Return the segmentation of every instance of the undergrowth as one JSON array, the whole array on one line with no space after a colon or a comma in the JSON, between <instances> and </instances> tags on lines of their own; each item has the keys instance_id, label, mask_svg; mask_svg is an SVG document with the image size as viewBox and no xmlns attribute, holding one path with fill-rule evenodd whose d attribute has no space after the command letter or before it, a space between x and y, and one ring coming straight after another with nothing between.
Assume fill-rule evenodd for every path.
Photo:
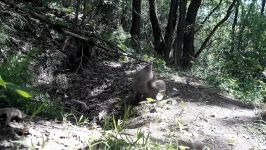
<instances>
[{"instance_id":1,"label":"undergrowth","mask_svg":"<svg viewBox=\"0 0 266 150\"><path fill-rule=\"evenodd\" d=\"M178 145L178 143L159 144L158 142L151 139L150 134L145 132L141 130L137 130L135 134L129 134L125 132L126 123L132 114L133 109L130 107L126 107L124 113L124 115L122 119L118 119L113 116L112 117L108 116L105 118L104 125L104 130L101 138L93 141L89 143L89 149L102 149L107 150L126 149L130 150L141 149L146 149L159 150L163 149L170 150L184 150L189 148L187 147L182 145Z\"/></svg>"},{"instance_id":2,"label":"undergrowth","mask_svg":"<svg viewBox=\"0 0 266 150\"><path fill-rule=\"evenodd\" d=\"M210 64L207 65L202 63L195 64L192 69L191 74L202 78L206 80L209 84L226 92L230 95L239 100L244 102L260 104L265 98L266 94L266 83L260 78L249 76L244 75L246 74L239 73L238 75L234 75L234 76L229 73L228 72L223 64L224 62L211 59L206 61ZM228 70L228 65L227 68Z\"/></svg>"},{"instance_id":3,"label":"undergrowth","mask_svg":"<svg viewBox=\"0 0 266 150\"><path fill-rule=\"evenodd\" d=\"M15 107L21 109L28 114L32 114L32 116L37 116L35 115L40 114L48 116L58 117L62 109L56 100L52 99L44 93L34 90L32 87L33 78L31 70L29 68L30 64L35 60L40 52L39 48L32 48L27 50L27 52L22 52L16 49L12 48L9 43L9 33L8 35L9 28L5 28L5 26L0 26L0 34L4 38L1 38L0 43L0 48L1 50L0 57L3 58L0 62L0 77L1 81L0 90L0 107Z\"/></svg>"}]
</instances>

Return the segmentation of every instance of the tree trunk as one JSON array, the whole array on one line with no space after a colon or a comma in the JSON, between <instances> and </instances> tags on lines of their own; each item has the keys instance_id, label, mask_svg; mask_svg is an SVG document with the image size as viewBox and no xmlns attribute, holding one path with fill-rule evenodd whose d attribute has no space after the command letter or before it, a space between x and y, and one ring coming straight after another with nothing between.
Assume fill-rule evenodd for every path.
<instances>
[{"instance_id":1,"label":"tree trunk","mask_svg":"<svg viewBox=\"0 0 266 150\"><path fill-rule=\"evenodd\" d=\"M169 53L170 55L170 52L172 48L173 41L173 37L176 26L177 17L178 1L180 0L171 0L170 10L168 19L168 23L166 29L164 38L166 45L165 52L164 56L165 54L165 59L166 61L171 59Z\"/></svg>"},{"instance_id":2,"label":"tree trunk","mask_svg":"<svg viewBox=\"0 0 266 150\"><path fill-rule=\"evenodd\" d=\"M195 31L194 27L197 14L199 8L202 0L191 0L190 4L188 8L186 22L186 31L184 35L183 49L182 62L182 67L185 69L190 69L192 65L192 61L194 58L195 53L194 42L194 35Z\"/></svg>"},{"instance_id":3,"label":"tree trunk","mask_svg":"<svg viewBox=\"0 0 266 150\"><path fill-rule=\"evenodd\" d=\"M240 51L247 48L245 48L247 42L244 41L243 38L244 37L247 24L247 16L251 16L250 15L252 11L252 7L253 8L255 3L257 2L255 1L253 1L250 5L249 3L249 7L247 11L245 10L243 5L245 4L241 3L241 19L242 17L240 24L240 28L238 32L239 33L238 36L237 43L238 41L237 46L237 51Z\"/></svg>"},{"instance_id":4,"label":"tree trunk","mask_svg":"<svg viewBox=\"0 0 266 150\"><path fill-rule=\"evenodd\" d=\"M161 29L158 18L157 13L157 9L156 0L149 0L149 4L150 18L153 32L154 44L154 48L157 53L161 55L163 55L163 48L167 47L165 45L165 44Z\"/></svg>"},{"instance_id":5,"label":"tree trunk","mask_svg":"<svg viewBox=\"0 0 266 150\"><path fill-rule=\"evenodd\" d=\"M72 3L72 1L70 0L62 0L62 5L65 7L70 7Z\"/></svg>"},{"instance_id":6,"label":"tree trunk","mask_svg":"<svg viewBox=\"0 0 266 150\"><path fill-rule=\"evenodd\" d=\"M80 8L81 0L77 0L76 4L76 8L74 9L76 9L75 14L75 26L79 25L78 24L78 19L80 18L78 18L80 10Z\"/></svg>"},{"instance_id":7,"label":"tree trunk","mask_svg":"<svg viewBox=\"0 0 266 150\"><path fill-rule=\"evenodd\" d=\"M125 2L122 2L122 9L121 20L121 24L124 31L129 32L130 25L129 27L128 23L129 24L128 20L129 20L127 16L128 4L128 0L125 0Z\"/></svg>"},{"instance_id":8,"label":"tree trunk","mask_svg":"<svg viewBox=\"0 0 266 150\"><path fill-rule=\"evenodd\" d=\"M83 10L82 23L80 24L84 25L87 15L87 0L83 0Z\"/></svg>"},{"instance_id":9,"label":"tree trunk","mask_svg":"<svg viewBox=\"0 0 266 150\"><path fill-rule=\"evenodd\" d=\"M174 54L175 66L181 68L182 64L182 58L183 46L184 34L184 30L186 22L186 12L187 0L179 0L179 20L177 30L175 43L176 45L174 50Z\"/></svg>"},{"instance_id":10,"label":"tree trunk","mask_svg":"<svg viewBox=\"0 0 266 150\"><path fill-rule=\"evenodd\" d=\"M141 0L133 0L132 3L132 23L130 33L131 33L132 47L138 51L140 50L140 44L141 28Z\"/></svg>"},{"instance_id":11,"label":"tree trunk","mask_svg":"<svg viewBox=\"0 0 266 150\"><path fill-rule=\"evenodd\" d=\"M262 0L261 15L262 16L263 16L266 2L266 0Z\"/></svg>"},{"instance_id":12,"label":"tree trunk","mask_svg":"<svg viewBox=\"0 0 266 150\"><path fill-rule=\"evenodd\" d=\"M230 53L234 51L235 47L235 29L237 24L239 9L239 5L240 1L238 0L236 5L235 8L235 13L234 20L232 25L232 29L231 36L232 40Z\"/></svg>"}]
</instances>

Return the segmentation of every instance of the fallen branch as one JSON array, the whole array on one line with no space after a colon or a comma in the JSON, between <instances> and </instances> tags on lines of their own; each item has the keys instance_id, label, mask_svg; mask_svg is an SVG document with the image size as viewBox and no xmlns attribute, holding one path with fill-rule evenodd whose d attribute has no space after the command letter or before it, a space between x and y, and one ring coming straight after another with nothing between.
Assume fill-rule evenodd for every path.
<instances>
[{"instance_id":1,"label":"fallen branch","mask_svg":"<svg viewBox=\"0 0 266 150\"><path fill-rule=\"evenodd\" d=\"M102 46L102 44L98 44L96 41L96 39L101 41L105 43L111 47L113 49L119 50L121 52L120 54L134 59L142 62L150 63L150 62L140 59L133 55L129 54L124 50L115 45L109 41L106 40L99 37L95 35L90 35L87 37L81 36L77 34L66 30L61 30L65 33L76 38L86 41L90 41L91 42L96 46L103 49L108 50L108 48Z\"/></svg>"},{"instance_id":2,"label":"fallen branch","mask_svg":"<svg viewBox=\"0 0 266 150\"><path fill-rule=\"evenodd\" d=\"M82 40L88 41L90 39L87 38L74 33L66 30L62 30L63 32L69 35Z\"/></svg>"},{"instance_id":3,"label":"fallen branch","mask_svg":"<svg viewBox=\"0 0 266 150\"><path fill-rule=\"evenodd\" d=\"M89 35L89 37L93 37L101 41L102 41L107 44L114 49L116 49L120 51L121 52L121 56L122 55L132 58L136 60L150 64L150 62L140 59L137 57L133 55L129 54L124 50L117 46L111 42L101 38L99 36L95 35Z\"/></svg>"},{"instance_id":4,"label":"fallen branch","mask_svg":"<svg viewBox=\"0 0 266 150\"><path fill-rule=\"evenodd\" d=\"M120 54L128 57L132 58L141 62L150 63L150 62L143 60L133 55L129 54L124 50L107 40L103 39L96 35L90 35L86 37L84 36L82 36L67 30L64 28L68 28L68 26L63 24L58 24L51 21L47 18L45 17L30 11L24 9L18 6L17 7L14 3L10 3L3 1L5 0L0 0L1 1L6 4L10 6L8 7L14 7L15 9L27 14L31 15L30 16L43 22L50 25L52 28L60 32L62 32L73 37L77 38L82 40L91 42L92 44L98 47L103 49L108 50L108 48L103 47L102 44L98 44L97 41L98 40L99 40L105 43L111 47L109 48L115 49L121 52Z\"/></svg>"},{"instance_id":5,"label":"fallen branch","mask_svg":"<svg viewBox=\"0 0 266 150\"><path fill-rule=\"evenodd\" d=\"M63 44L61 51L63 52L64 51L69 39L69 36L67 36L64 42L64 46Z\"/></svg>"},{"instance_id":6,"label":"fallen branch","mask_svg":"<svg viewBox=\"0 0 266 150\"><path fill-rule=\"evenodd\" d=\"M77 73L82 66L83 59L84 53L83 44L82 47L81 51L82 53L80 58L80 62L78 67L75 73L76 75Z\"/></svg>"},{"instance_id":7,"label":"fallen branch","mask_svg":"<svg viewBox=\"0 0 266 150\"><path fill-rule=\"evenodd\" d=\"M80 104L87 110L89 110L89 108L86 103L78 100L71 100L74 102Z\"/></svg>"}]
</instances>

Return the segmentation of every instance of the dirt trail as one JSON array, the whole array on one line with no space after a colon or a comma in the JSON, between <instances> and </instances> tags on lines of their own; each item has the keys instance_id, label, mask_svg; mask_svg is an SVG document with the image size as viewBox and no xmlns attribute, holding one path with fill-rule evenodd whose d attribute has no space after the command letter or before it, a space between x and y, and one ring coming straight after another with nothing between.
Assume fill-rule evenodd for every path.
<instances>
[{"instance_id":1,"label":"dirt trail","mask_svg":"<svg viewBox=\"0 0 266 150\"><path fill-rule=\"evenodd\" d=\"M265 126L261 125L255 122L259 119L258 112L249 105L244 104L219 95L215 90L208 88L204 88L197 83L196 85L190 85L180 82L175 82L170 88L176 88L180 92L178 96L152 104L148 104L149 108L145 106L140 106L139 110L143 113L141 117L132 120L133 125L129 125L128 133L135 133L138 129L151 133L151 137L159 140L164 143L175 142L179 141L180 144L186 145L195 149L205 149L226 150L232 149L237 150L262 149L266 149L266 143ZM145 119L145 125L143 122Z\"/></svg>"},{"instance_id":2,"label":"dirt trail","mask_svg":"<svg viewBox=\"0 0 266 150\"><path fill-rule=\"evenodd\" d=\"M165 144L169 143L183 145L199 150L203 149L226 150L234 149L235 150L242 150L257 149L262 150L266 149L266 126L256 122L259 118L258 111L250 106L225 97L219 94L217 90L206 86L202 83L193 78L181 77L173 75L172 79L165 80L167 84L167 93L168 97L163 100L151 104L145 103L134 108L138 111L139 116L130 119L127 123L124 132L130 135L135 135L140 130L147 134L150 133L150 137L153 142L159 144ZM82 102L82 107L80 113L86 114L86 112L90 112L89 116L97 116L99 112L109 107L109 115L116 114L116 108L113 104L115 100L121 101L125 95L129 95L130 82L130 73L125 73L126 70L130 72L128 67L123 68L122 65L117 65L121 67L113 67L109 68L109 76L104 76L103 72L98 72L103 76L97 76L97 72L89 77L81 74L76 76L67 75L72 80L81 82L70 82L74 84L68 85L69 89L66 89L69 96L67 103L72 101L72 105L78 109L73 102L76 98ZM93 140L98 139L105 139L102 136L104 132L101 127L92 123L61 121L44 121L25 122L24 126L29 127L29 135L18 141L13 141L5 140L6 136L0 136L0 148L5 148L16 147L16 143L32 148L51 149L52 147L58 149L81 149L88 148ZM120 74L124 71L123 80L121 76L115 75L116 73ZM0 129L0 135L5 132ZM106 81L114 84L105 84ZM92 92L96 90L100 94ZM93 88L88 88L90 84ZM92 95L91 99L87 98ZM85 109L84 105L88 105ZM95 93L97 97L93 96ZM75 87L76 89L71 92Z\"/></svg>"},{"instance_id":3,"label":"dirt trail","mask_svg":"<svg viewBox=\"0 0 266 150\"><path fill-rule=\"evenodd\" d=\"M159 143L179 142L179 144L187 145L193 149L206 149L225 150L229 149L244 150L253 148L262 149L266 149L266 129L265 125L257 123L258 118L257 111L250 106L237 102L218 94L217 90L207 87L198 80L193 78L185 77L180 78L172 74L172 78L166 80L168 93L168 98L159 102L139 106L135 108L141 115L135 118L131 118L127 124L125 132L132 134L137 132L140 129L147 133L151 133L151 139ZM71 108L81 115L83 115L91 119L104 110L109 110L109 115L116 114L120 106L116 103L124 100L129 96L131 87L132 78L132 74L139 64L138 62L133 62L121 63L116 52L109 53L109 51L95 47L87 51L93 52L90 59L83 63L80 70L76 73L77 67L74 72L70 72L63 62L69 54L66 52L73 52L79 47L74 44L76 40L70 37L69 44L62 53L61 51L64 40L60 38L44 24L39 21L24 16L18 15L16 11L8 7L4 4L0 2L0 11L9 15L1 15L0 20L8 24L5 26L13 26L13 23L17 23L22 22L23 26L19 26L10 36L15 44L13 48L21 51L27 46L31 46L29 49L36 47L44 51L33 68L36 82L44 84L48 87L47 93L56 94L66 108ZM83 125L76 122L49 120L42 119L38 121L27 121L22 125L28 128L30 134L22 138L14 140L9 140L9 134L14 134L13 129L7 128L0 128L0 149L13 148L17 146L16 143L33 149L37 148L42 149L82 149L87 148L94 139L101 138L103 130L98 125L85 123Z\"/></svg>"}]
</instances>

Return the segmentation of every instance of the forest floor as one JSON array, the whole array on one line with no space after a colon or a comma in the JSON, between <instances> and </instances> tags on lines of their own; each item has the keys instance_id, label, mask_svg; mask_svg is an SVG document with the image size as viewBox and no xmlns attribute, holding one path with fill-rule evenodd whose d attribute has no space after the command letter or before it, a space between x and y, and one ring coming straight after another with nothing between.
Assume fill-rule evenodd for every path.
<instances>
[{"instance_id":1,"label":"forest floor","mask_svg":"<svg viewBox=\"0 0 266 150\"><path fill-rule=\"evenodd\" d=\"M178 92L173 96L154 103L143 103L133 109L138 113L134 117L130 117L123 129L118 133L114 130L105 130L97 123L73 121L66 121L48 120L40 118L33 121L26 121L23 123L29 130L29 134L18 140L5 140L1 142L1 147L12 147L17 144L32 148L51 149L81 149L91 147L95 141L108 142L110 135L106 134L110 132L126 143L132 143L139 132L143 133L149 140L149 144L166 145L164 144L174 145L176 144L190 147L192 149L207 149L228 150L233 149L235 150L266 149L266 126L259 122L259 111L246 104L227 98L219 94L212 88L203 86L196 80L192 81L189 85L185 83L187 76L176 80L165 79L169 90L173 89ZM84 82L78 85L83 91L71 93L77 95L72 99L80 99L83 92L86 88L86 84L91 84L91 82ZM94 109L103 110L105 109L106 98L96 105L93 104ZM105 95L112 97L113 92ZM94 149L102 149L100 146ZM92 107L89 103L87 107ZM158 149L168 149L163 147ZM86 103L86 99L82 102ZM6 138L6 134L2 135Z\"/></svg>"},{"instance_id":2,"label":"forest floor","mask_svg":"<svg viewBox=\"0 0 266 150\"><path fill-rule=\"evenodd\" d=\"M0 16L1 22L12 28L12 32L9 32L9 40L14 49L24 52L28 49L37 48L42 50L31 67L35 82L34 87L44 90L51 95L55 95L60 104L67 110L72 110L74 115L63 114L63 120L43 118L39 117L34 119L27 118L21 123L13 123L0 129L0 148L16 148L63 149L88 149L95 145L94 149L101 149L105 146L124 146L132 146L131 149L143 149L136 146L141 141L135 142L136 137L141 135L144 142L141 146L152 149L168 149L172 146L186 146L192 149L238 150L261 149L266 149L266 125L260 122L260 109L225 96L222 92L205 84L203 80L194 77L182 75L175 73L159 73L160 69L154 70L158 78L163 79L167 85L166 97L162 100L151 103L145 102L133 108L134 114L124 120L126 125L121 125L122 129L118 131L118 125L109 130L103 129L103 116L123 116L123 103L129 99L132 94L131 90L132 78L136 70L145 65L133 59L121 60L122 55L118 55L115 51L107 51L96 46L92 46L88 49L91 53L90 57L82 62L79 60L76 66L71 69L66 68L68 62L63 62L69 55L69 51L80 48L73 37L66 40L52 29L37 19L32 19L27 15L19 14L0 1L0 14L6 14ZM16 128L27 128L27 135L19 136L14 132ZM88 118L88 120L79 120L81 116ZM109 124L113 124L112 118Z\"/></svg>"}]
</instances>

